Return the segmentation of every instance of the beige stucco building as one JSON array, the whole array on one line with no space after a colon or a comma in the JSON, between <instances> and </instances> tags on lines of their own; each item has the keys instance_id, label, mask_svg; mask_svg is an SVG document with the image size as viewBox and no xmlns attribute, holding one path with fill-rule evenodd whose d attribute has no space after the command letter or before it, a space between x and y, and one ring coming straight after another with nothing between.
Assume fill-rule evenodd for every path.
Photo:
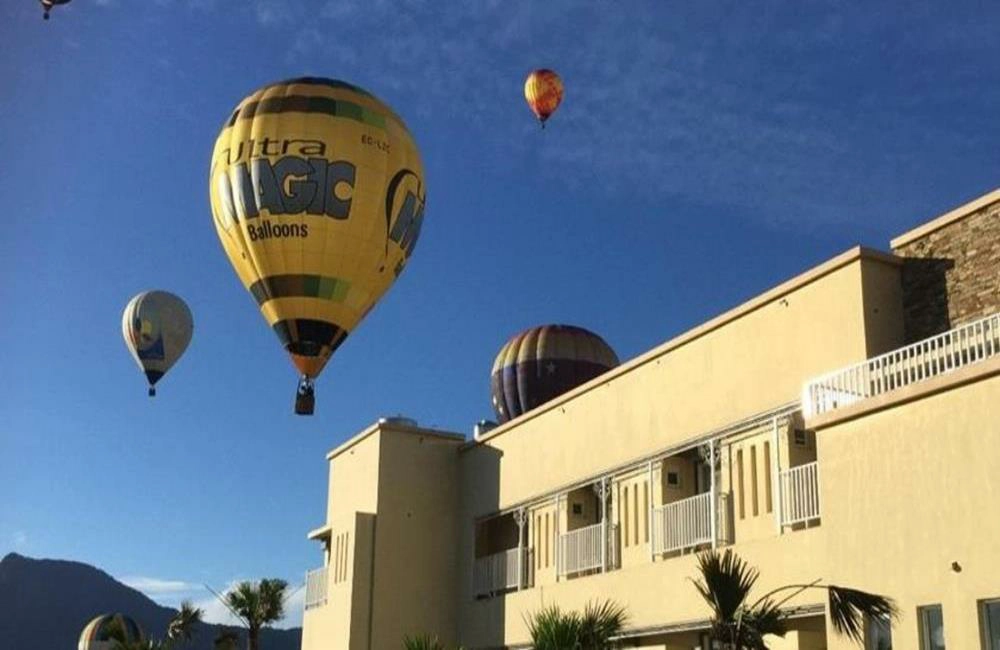
<instances>
[{"instance_id":1,"label":"beige stucco building","mask_svg":"<svg viewBox=\"0 0 1000 650\"><path fill-rule=\"evenodd\" d=\"M696 575L695 554L701 549L730 547L761 570L758 594L782 584L820 579L894 597L902 614L889 631L870 621L868 646L875 649L886 634L898 648L1000 649L1000 297L1000 196L999 189L894 239L889 253L855 247L528 413L472 439L399 420L381 420L330 452L327 521L308 535L323 544L323 567L309 574L302 649L400 649L404 635L427 632L466 648L525 647L529 641L524 617L548 604L580 609L590 600L612 598L627 606L630 618L623 646L669 649L704 648L708 609L688 580ZM793 631L770 647L813 650L855 647L827 625L825 593L813 590L786 603Z\"/></svg>"}]
</instances>

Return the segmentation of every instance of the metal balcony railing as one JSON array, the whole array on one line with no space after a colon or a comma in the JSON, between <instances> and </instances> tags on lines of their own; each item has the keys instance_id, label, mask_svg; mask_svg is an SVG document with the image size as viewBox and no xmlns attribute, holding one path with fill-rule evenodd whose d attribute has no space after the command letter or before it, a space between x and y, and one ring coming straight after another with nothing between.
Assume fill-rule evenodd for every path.
<instances>
[{"instance_id":1,"label":"metal balcony railing","mask_svg":"<svg viewBox=\"0 0 1000 650\"><path fill-rule=\"evenodd\" d=\"M702 544L711 542L711 493L705 493L670 503L653 509L652 543L654 553L659 554L680 550Z\"/></svg>"},{"instance_id":2,"label":"metal balcony railing","mask_svg":"<svg viewBox=\"0 0 1000 650\"><path fill-rule=\"evenodd\" d=\"M606 555L602 555L602 528L605 524L599 523L567 532L559 535L556 551L557 555L557 572L560 577L589 571L600 570L604 561L609 569L617 566L617 526L609 522L606 525L607 530Z\"/></svg>"},{"instance_id":3,"label":"metal balcony railing","mask_svg":"<svg viewBox=\"0 0 1000 650\"><path fill-rule=\"evenodd\" d=\"M529 585L529 561L530 553L528 548L513 548L475 560L473 580L475 596L487 596Z\"/></svg>"},{"instance_id":4,"label":"metal balcony railing","mask_svg":"<svg viewBox=\"0 0 1000 650\"><path fill-rule=\"evenodd\" d=\"M796 466L786 470L782 470L780 474L781 486L781 526L789 526L819 518L820 512L818 472L818 462L812 462L807 464Z\"/></svg>"},{"instance_id":5,"label":"metal balcony railing","mask_svg":"<svg viewBox=\"0 0 1000 650\"><path fill-rule=\"evenodd\" d=\"M328 571L327 567L321 568L309 571L306 575L306 588L304 608L306 610L325 605L327 601Z\"/></svg>"},{"instance_id":6,"label":"metal balcony railing","mask_svg":"<svg viewBox=\"0 0 1000 650\"><path fill-rule=\"evenodd\" d=\"M803 390L803 412L806 417L820 414L905 387L1000 355L1000 314L995 314L862 362L819 377L807 383Z\"/></svg>"}]
</instances>

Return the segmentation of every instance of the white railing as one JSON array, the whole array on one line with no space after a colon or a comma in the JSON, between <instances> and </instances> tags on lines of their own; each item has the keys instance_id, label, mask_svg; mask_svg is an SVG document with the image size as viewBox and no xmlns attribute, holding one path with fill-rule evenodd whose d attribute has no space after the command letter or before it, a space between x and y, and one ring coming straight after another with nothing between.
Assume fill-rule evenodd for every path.
<instances>
[{"instance_id":1,"label":"white railing","mask_svg":"<svg viewBox=\"0 0 1000 650\"><path fill-rule=\"evenodd\" d=\"M474 586L474 592L476 596L485 596L527 586L527 548L513 548L481 558L475 560L473 580Z\"/></svg>"},{"instance_id":2,"label":"white railing","mask_svg":"<svg viewBox=\"0 0 1000 650\"><path fill-rule=\"evenodd\" d=\"M306 588L304 608L306 610L327 604L328 567L321 568L309 571L306 575Z\"/></svg>"},{"instance_id":3,"label":"white railing","mask_svg":"<svg viewBox=\"0 0 1000 650\"><path fill-rule=\"evenodd\" d=\"M712 544L711 507L711 493L707 492L658 507L653 508L652 543L653 554L663 554L692 548L702 544ZM731 543L730 502L728 495L720 493L718 497L716 516L717 523L715 532L717 543Z\"/></svg>"},{"instance_id":4,"label":"white railing","mask_svg":"<svg viewBox=\"0 0 1000 650\"><path fill-rule=\"evenodd\" d=\"M781 525L787 526L819 518L820 512L818 472L818 463L814 462L793 467L780 472L781 487Z\"/></svg>"},{"instance_id":5,"label":"white railing","mask_svg":"<svg viewBox=\"0 0 1000 650\"><path fill-rule=\"evenodd\" d=\"M705 493L670 503L653 509L653 553L660 554L680 550L711 542L712 533L711 518L711 493Z\"/></svg>"},{"instance_id":6,"label":"white railing","mask_svg":"<svg viewBox=\"0 0 1000 650\"><path fill-rule=\"evenodd\" d=\"M1000 314L995 314L846 368L822 376L807 383L803 390L803 409L806 417L824 413L872 397L876 396L995 357L1000 357Z\"/></svg>"},{"instance_id":7,"label":"white railing","mask_svg":"<svg viewBox=\"0 0 1000 650\"><path fill-rule=\"evenodd\" d=\"M556 551L557 555L557 572L560 577L588 571L598 570L602 569L602 561L607 561L607 568L617 567L617 526L607 522L607 537L606 556L602 556L602 524L600 523L581 528L559 535Z\"/></svg>"}]
</instances>

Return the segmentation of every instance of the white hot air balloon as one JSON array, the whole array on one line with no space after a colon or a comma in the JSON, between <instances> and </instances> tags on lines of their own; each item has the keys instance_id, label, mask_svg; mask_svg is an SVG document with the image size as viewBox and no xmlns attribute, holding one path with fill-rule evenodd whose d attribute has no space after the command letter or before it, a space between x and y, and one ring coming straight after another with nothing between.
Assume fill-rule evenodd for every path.
<instances>
[{"instance_id":1,"label":"white hot air balloon","mask_svg":"<svg viewBox=\"0 0 1000 650\"><path fill-rule=\"evenodd\" d=\"M193 324L191 311L181 298L168 292L155 290L141 293L131 299L124 309L122 320L122 330L126 345L149 381L149 396L155 396L155 383L171 368L184 352L192 338Z\"/></svg>"}]
</instances>

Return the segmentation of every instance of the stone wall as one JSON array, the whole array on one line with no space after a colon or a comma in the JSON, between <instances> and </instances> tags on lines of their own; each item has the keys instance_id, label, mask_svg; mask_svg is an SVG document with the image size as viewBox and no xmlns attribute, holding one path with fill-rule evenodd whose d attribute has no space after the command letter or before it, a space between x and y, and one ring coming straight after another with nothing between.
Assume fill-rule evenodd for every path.
<instances>
[{"instance_id":1,"label":"stone wall","mask_svg":"<svg viewBox=\"0 0 1000 650\"><path fill-rule=\"evenodd\" d=\"M902 275L906 336L908 342L916 341L996 312L1000 312L1000 198L977 207L966 215L955 218L944 217L942 226L911 239L905 235L893 243L894 253L905 258Z\"/></svg>"}]
</instances>

